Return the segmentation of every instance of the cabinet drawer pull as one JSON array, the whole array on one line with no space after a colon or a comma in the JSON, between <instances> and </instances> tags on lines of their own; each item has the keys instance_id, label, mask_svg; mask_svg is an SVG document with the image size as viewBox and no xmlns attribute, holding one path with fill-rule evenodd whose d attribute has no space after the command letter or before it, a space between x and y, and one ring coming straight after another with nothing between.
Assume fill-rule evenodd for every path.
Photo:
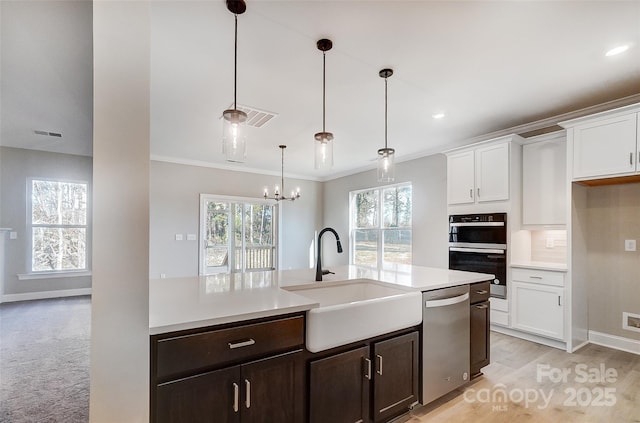
<instances>
[{"instance_id":1,"label":"cabinet drawer pull","mask_svg":"<svg viewBox=\"0 0 640 423\"><path fill-rule=\"evenodd\" d=\"M228 343L230 349L234 349L248 346L256 344L254 339L246 339L248 340L244 340L233 342Z\"/></svg>"},{"instance_id":2,"label":"cabinet drawer pull","mask_svg":"<svg viewBox=\"0 0 640 423\"><path fill-rule=\"evenodd\" d=\"M486 309L489 307L485 304L482 304L474 306L478 309Z\"/></svg>"},{"instance_id":3,"label":"cabinet drawer pull","mask_svg":"<svg viewBox=\"0 0 640 423\"><path fill-rule=\"evenodd\" d=\"M542 279L542 277L538 276L529 276L529 278L534 279Z\"/></svg>"},{"instance_id":4,"label":"cabinet drawer pull","mask_svg":"<svg viewBox=\"0 0 640 423\"><path fill-rule=\"evenodd\" d=\"M365 364L366 373L365 376L367 379L371 380L371 366L372 364L370 359L366 358L364 358Z\"/></svg>"},{"instance_id":5,"label":"cabinet drawer pull","mask_svg":"<svg viewBox=\"0 0 640 423\"><path fill-rule=\"evenodd\" d=\"M479 290L475 292L477 293L475 294L484 295L488 293L488 291L486 290Z\"/></svg>"},{"instance_id":6,"label":"cabinet drawer pull","mask_svg":"<svg viewBox=\"0 0 640 423\"><path fill-rule=\"evenodd\" d=\"M246 395L245 401L245 405L247 409L250 408L251 402L251 386L249 381L245 379Z\"/></svg>"},{"instance_id":7,"label":"cabinet drawer pull","mask_svg":"<svg viewBox=\"0 0 640 423\"><path fill-rule=\"evenodd\" d=\"M238 412L239 406L239 386L237 383L233 383L234 391L234 395L233 410L234 412Z\"/></svg>"},{"instance_id":8,"label":"cabinet drawer pull","mask_svg":"<svg viewBox=\"0 0 640 423\"><path fill-rule=\"evenodd\" d=\"M383 358L381 355L377 354L376 356L378 359L378 367L377 372L381 377L383 374Z\"/></svg>"}]
</instances>

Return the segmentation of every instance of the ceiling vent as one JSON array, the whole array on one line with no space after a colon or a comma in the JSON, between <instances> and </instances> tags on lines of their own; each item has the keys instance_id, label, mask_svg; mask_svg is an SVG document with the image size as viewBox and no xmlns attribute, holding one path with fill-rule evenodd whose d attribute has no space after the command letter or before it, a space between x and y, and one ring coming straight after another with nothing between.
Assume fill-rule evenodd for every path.
<instances>
[{"instance_id":1,"label":"ceiling vent","mask_svg":"<svg viewBox=\"0 0 640 423\"><path fill-rule=\"evenodd\" d=\"M59 133L46 131L38 130L34 130L34 133L38 135L48 136L53 137L61 138L63 134Z\"/></svg>"},{"instance_id":2,"label":"ceiling vent","mask_svg":"<svg viewBox=\"0 0 640 423\"><path fill-rule=\"evenodd\" d=\"M251 107L238 104L236 108L246 113L247 115L247 125L252 127L261 128L272 119L278 115L272 112L262 110ZM233 109L235 105L231 104L228 109Z\"/></svg>"}]
</instances>

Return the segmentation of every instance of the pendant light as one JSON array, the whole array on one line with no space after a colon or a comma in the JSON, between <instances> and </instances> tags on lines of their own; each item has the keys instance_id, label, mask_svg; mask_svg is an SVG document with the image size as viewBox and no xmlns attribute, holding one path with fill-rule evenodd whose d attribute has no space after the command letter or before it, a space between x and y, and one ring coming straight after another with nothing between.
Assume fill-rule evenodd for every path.
<instances>
[{"instance_id":1,"label":"pendant light","mask_svg":"<svg viewBox=\"0 0 640 423\"><path fill-rule=\"evenodd\" d=\"M329 51L332 47L332 41L328 39L320 39L317 43L317 49L323 52L323 115L322 132L315 133L315 169L330 169L333 165L333 141L334 137L332 133L325 130L325 121L326 109L325 105L326 101L325 91L326 81L326 51Z\"/></svg>"},{"instance_id":2,"label":"pendant light","mask_svg":"<svg viewBox=\"0 0 640 423\"><path fill-rule=\"evenodd\" d=\"M246 4L244 0L226 0L227 9L234 14L235 23L234 44L234 99L233 108L224 110L223 115L223 151L227 161L236 162L244 162L246 155L246 129L247 114L243 111L237 109L237 30L237 17L246 11Z\"/></svg>"},{"instance_id":3,"label":"pendant light","mask_svg":"<svg viewBox=\"0 0 640 423\"><path fill-rule=\"evenodd\" d=\"M395 175L395 167L394 163L395 151L393 148L388 148L387 139L387 78L393 75L393 69L382 69L379 73L380 77L384 78L385 82L385 147L378 150L378 169L377 173L379 182L393 182Z\"/></svg>"},{"instance_id":4,"label":"pendant light","mask_svg":"<svg viewBox=\"0 0 640 423\"><path fill-rule=\"evenodd\" d=\"M284 186L284 150L286 149L286 145L278 145L281 150L281 186L276 185L274 191L273 197L269 197L268 189L266 187L263 194L265 199L271 198L276 201L286 200L289 201L294 201L301 197L300 188L295 191L291 191L291 196L287 197L283 195L285 189Z\"/></svg>"}]
</instances>

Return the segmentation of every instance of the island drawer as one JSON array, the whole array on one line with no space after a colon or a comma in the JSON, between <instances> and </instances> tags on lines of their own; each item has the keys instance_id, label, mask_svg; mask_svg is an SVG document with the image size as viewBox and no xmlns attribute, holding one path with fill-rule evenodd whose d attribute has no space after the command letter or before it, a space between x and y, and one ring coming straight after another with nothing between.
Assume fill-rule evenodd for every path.
<instances>
[{"instance_id":1,"label":"island drawer","mask_svg":"<svg viewBox=\"0 0 640 423\"><path fill-rule=\"evenodd\" d=\"M475 283L470 285L470 303L473 304L486 301L489 299L490 291L490 281L486 281L484 282Z\"/></svg>"},{"instance_id":2,"label":"island drawer","mask_svg":"<svg viewBox=\"0 0 640 423\"><path fill-rule=\"evenodd\" d=\"M277 352L304 345L304 316L296 316L287 318L216 330L161 339L157 341L157 365L156 374L158 379L164 379L173 376L180 376L203 369L212 368L248 359L256 358L273 352Z\"/></svg>"}]
</instances>

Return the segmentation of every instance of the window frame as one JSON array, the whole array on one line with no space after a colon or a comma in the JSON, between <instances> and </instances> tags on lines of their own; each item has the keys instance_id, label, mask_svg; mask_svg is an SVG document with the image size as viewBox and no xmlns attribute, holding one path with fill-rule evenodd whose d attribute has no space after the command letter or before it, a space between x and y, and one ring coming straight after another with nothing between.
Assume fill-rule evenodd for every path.
<instances>
[{"instance_id":1,"label":"window frame","mask_svg":"<svg viewBox=\"0 0 640 423\"><path fill-rule=\"evenodd\" d=\"M199 219L199 275L204 276L222 273L234 273L247 271L245 268L246 263L242 263L239 270L235 270L235 254L229 254L226 266L206 266L206 224L205 219L207 215L207 203L211 201L225 203L241 204L244 208L245 204L273 206L272 222L274 255L273 260L273 269L257 269L248 271L274 270L278 270L279 254L279 210L278 203L274 204L272 200L257 198L219 195L202 193L200 194ZM245 261L245 229L243 224L242 231L242 243L241 248L243 261ZM233 226L233 219L230 219L229 234L231 237L235 232L235 227ZM233 239L229 238L228 248L231 253L233 247L237 247ZM233 214L233 208L228 212Z\"/></svg>"},{"instance_id":2,"label":"window frame","mask_svg":"<svg viewBox=\"0 0 640 423\"><path fill-rule=\"evenodd\" d=\"M354 265L373 268L379 270L387 269L390 265L385 265L384 260L384 248L385 232L391 230L407 230L411 232L411 261L413 264L413 185L411 181L372 187L351 191L349 193L349 238L350 242L349 255L349 264ZM384 227L384 215L383 211L384 203L384 190L391 188L399 188L401 187L411 187L411 223L409 227L387 228ZM358 228L356 225L355 202L355 198L359 193L378 190L377 199L377 226L374 228ZM355 235L356 231L364 231L364 230L377 232L376 249L376 265L372 266L364 264L355 264L356 248L356 242ZM399 266L400 264L394 262L393 266Z\"/></svg>"},{"instance_id":3,"label":"window frame","mask_svg":"<svg viewBox=\"0 0 640 423\"><path fill-rule=\"evenodd\" d=\"M26 261L27 273L18 275L20 280L27 279L40 279L49 275L52 277L61 277L78 275L82 276L91 275L91 218L92 214L91 207L91 184L86 180L79 180L67 178L37 177L27 177L26 197L27 207L26 225L28 235ZM81 184L85 186L86 192L86 213L84 225L74 224L33 224L33 185L34 181L51 182L66 184ZM85 247L84 268L72 269L46 270L33 270L34 245L33 240L34 228L83 228L85 231Z\"/></svg>"}]
</instances>

